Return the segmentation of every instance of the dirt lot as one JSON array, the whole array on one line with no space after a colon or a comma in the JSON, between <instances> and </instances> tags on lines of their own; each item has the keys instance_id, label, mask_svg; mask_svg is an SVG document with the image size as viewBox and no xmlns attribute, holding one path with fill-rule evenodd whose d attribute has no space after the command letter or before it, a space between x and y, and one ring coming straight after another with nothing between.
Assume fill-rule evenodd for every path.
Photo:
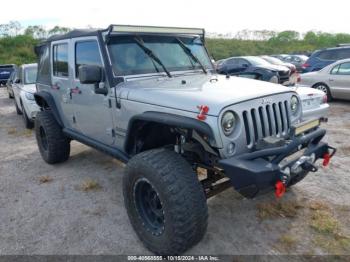
<instances>
[{"instance_id":1,"label":"dirt lot","mask_svg":"<svg viewBox=\"0 0 350 262\"><path fill-rule=\"evenodd\" d=\"M0 254L149 254L138 239L129 222L124 208L121 187L121 179L124 166L117 161L101 153L75 142L72 143L71 158L65 163L53 166L44 163L39 154L33 133L24 129L22 118L16 115L13 100L8 99L4 88L0 88ZM277 201L272 194L259 197L253 200L243 199L231 189L209 200L209 225L207 233L201 243L190 250L186 254L333 254L350 254L350 142L350 102L333 102L328 124L323 125L328 129L327 140L339 150L330 167L308 177L289 191L282 200Z\"/></svg>"}]
</instances>

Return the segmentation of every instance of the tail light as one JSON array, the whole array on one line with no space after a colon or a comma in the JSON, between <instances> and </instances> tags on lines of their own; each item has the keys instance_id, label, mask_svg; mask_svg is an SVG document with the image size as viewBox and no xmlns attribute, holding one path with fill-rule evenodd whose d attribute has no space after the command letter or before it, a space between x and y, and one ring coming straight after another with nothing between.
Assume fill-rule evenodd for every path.
<instances>
[{"instance_id":1,"label":"tail light","mask_svg":"<svg viewBox=\"0 0 350 262\"><path fill-rule=\"evenodd\" d=\"M311 66L309 65L311 64L305 63L302 65L302 69L303 67L304 69Z\"/></svg>"},{"instance_id":2,"label":"tail light","mask_svg":"<svg viewBox=\"0 0 350 262\"><path fill-rule=\"evenodd\" d=\"M323 103L327 103L328 100L326 99L328 99L327 96L328 95L324 95L322 99L322 103L325 104Z\"/></svg>"}]
</instances>

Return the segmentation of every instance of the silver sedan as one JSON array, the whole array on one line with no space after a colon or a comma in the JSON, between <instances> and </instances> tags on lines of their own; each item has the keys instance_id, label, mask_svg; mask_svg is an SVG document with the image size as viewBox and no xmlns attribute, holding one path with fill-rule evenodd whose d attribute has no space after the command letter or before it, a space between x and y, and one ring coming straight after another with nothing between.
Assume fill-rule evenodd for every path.
<instances>
[{"instance_id":1,"label":"silver sedan","mask_svg":"<svg viewBox=\"0 0 350 262\"><path fill-rule=\"evenodd\" d=\"M300 84L318 89L323 91L327 96L329 101L334 98L345 99L350 100L350 59L343 59L345 60L340 60L326 67L319 71L302 74L300 77Z\"/></svg>"}]
</instances>

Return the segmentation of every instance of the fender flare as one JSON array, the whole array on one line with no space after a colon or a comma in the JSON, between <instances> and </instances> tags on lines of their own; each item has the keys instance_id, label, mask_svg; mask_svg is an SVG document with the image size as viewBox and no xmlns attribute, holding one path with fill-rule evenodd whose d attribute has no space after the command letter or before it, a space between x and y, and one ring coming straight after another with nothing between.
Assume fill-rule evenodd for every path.
<instances>
[{"instance_id":1,"label":"fender flare","mask_svg":"<svg viewBox=\"0 0 350 262\"><path fill-rule=\"evenodd\" d=\"M49 92L43 91L39 91L34 94L34 97L35 101L42 111L43 110L47 110L47 106L49 108L57 122L63 129L64 125L62 121L55 102L53 97Z\"/></svg>"},{"instance_id":2,"label":"fender flare","mask_svg":"<svg viewBox=\"0 0 350 262\"><path fill-rule=\"evenodd\" d=\"M210 138L214 138L213 132L210 126L206 123L193 118L166 113L160 112L147 111L141 114L133 116L130 120L128 125L124 147L124 149L127 153L132 142L132 138L135 134L135 129L134 127L137 122L150 122L172 126L181 128L192 129L197 131L203 134L208 136Z\"/></svg>"}]
</instances>

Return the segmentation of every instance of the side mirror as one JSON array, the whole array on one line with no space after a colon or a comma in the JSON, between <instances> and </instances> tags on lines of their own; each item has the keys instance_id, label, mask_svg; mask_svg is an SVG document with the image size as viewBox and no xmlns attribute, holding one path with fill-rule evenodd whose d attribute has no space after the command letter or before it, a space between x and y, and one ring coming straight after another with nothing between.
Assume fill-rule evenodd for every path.
<instances>
[{"instance_id":1,"label":"side mirror","mask_svg":"<svg viewBox=\"0 0 350 262\"><path fill-rule=\"evenodd\" d=\"M18 77L15 81L15 83L19 84L20 82L21 84L21 81Z\"/></svg>"},{"instance_id":2,"label":"side mirror","mask_svg":"<svg viewBox=\"0 0 350 262\"><path fill-rule=\"evenodd\" d=\"M247 64L242 64L243 69L244 68L248 68L250 66Z\"/></svg>"},{"instance_id":3,"label":"side mirror","mask_svg":"<svg viewBox=\"0 0 350 262\"><path fill-rule=\"evenodd\" d=\"M92 65L81 65L80 67L79 65L78 71L79 79L82 84L97 84L102 81L102 72L101 67Z\"/></svg>"},{"instance_id":4,"label":"side mirror","mask_svg":"<svg viewBox=\"0 0 350 262\"><path fill-rule=\"evenodd\" d=\"M94 90L96 94L100 94L107 95L108 91L107 87L105 87L99 88L100 84L103 80L102 68L98 66L92 65L80 65L78 69L79 81L83 84L94 84L95 86Z\"/></svg>"}]
</instances>

